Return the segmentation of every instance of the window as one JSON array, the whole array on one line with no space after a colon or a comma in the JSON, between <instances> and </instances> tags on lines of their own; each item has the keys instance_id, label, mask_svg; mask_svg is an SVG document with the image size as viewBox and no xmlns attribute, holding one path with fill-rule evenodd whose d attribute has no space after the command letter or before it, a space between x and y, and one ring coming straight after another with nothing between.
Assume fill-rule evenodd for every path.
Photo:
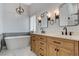
<instances>
[{"instance_id":1,"label":"window","mask_svg":"<svg viewBox=\"0 0 79 59\"><path fill-rule=\"evenodd\" d=\"M34 31L35 33L36 29L36 16L32 16L31 18L30 16L30 31Z\"/></svg>"}]
</instances>

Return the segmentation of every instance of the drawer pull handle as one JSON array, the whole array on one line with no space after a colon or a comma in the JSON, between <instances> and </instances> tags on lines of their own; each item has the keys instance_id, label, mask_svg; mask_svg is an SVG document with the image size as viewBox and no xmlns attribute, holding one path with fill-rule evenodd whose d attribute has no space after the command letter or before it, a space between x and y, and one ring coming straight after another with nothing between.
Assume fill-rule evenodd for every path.
<instances>
[{"instance_id":1,"label":"drawer pull handle","mask_svg":"<svg viewBox=\"0 0 79 59\"><path fill-rule=\"evenodd\" d=\"M44 38L39 38L42 39Z\"/></svg>"},{"instance_id":2,"label":"drawer pull handle","mask_svg":"<svg viewBox=\"0 0 79 59\"><path fill-rule=\"evenodd\" d=\"M41 56L45 56L43 55L40 53Z\"/></svg>"},{"instance_id":3,"label":"drawer pull handle","mask_svg":"<svg viewBox=\"0 0 79 59\"><path fill-rule=\"evenodd\" d=\"M54 43L61 44L60 42L54 41L53 40Z\"/></svg>"},{"instance_id":4,"label":"drawer pull handle","mask_svg":"<svg viewBox=\"0 0 79 59\"><path fill-rule=\"evenodd\" d=\"M57 50L55 47L55 52Z\"/></svg>"},{"instance_id":5,"label":"drawer pull handle","mask_svg":"<svg viewBox=\"0 0 79 59\"><path fill-rule=\"evenodd\" d=\"M44 43L40 42L41 45L44 45Z\"/></svg>"},{"instance_id":6,"label":"drawer pull handle","mask_svg":"<svg viewBox=\"0 0 79 59\"><path fill-rule=\"evenodd\" d=\"M58 52L59 50L60 49L55 50Z\"/></svg>"},{"instance_id":7,"label":"drawer pull handle","mask_svg":"<svg viewBox=\"0 0 79 59\"><path fill-rule=\"evenodd\" d=\"M33 41L35 41L34 39Z\"/></svg>"},{"instance_id":8,"label":"drawer pull handle","mask_svg":"<svg viewBox=\"0 0 79 59\"><path fill-rule=\"evenodd\" d=\"M44 50L42 48L39 49Z\"/></svg>"},{"instance_id":9,"label":"drawer pull handle","mask_svg":"<svg viewBox=\"0 0 79 59\"><path fill-rule=\"evenodd\" d=\"M59 52L58 51L60 50L56 48L55 47L55 51Z\"/></svg>"}]
</instances>

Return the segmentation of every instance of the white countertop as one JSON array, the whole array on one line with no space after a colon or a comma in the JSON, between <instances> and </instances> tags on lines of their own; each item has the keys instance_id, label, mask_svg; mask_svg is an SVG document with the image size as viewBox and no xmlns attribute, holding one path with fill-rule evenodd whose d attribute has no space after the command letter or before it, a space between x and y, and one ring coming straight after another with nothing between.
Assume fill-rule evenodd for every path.
<instances>
[{"instance_id":1,"label":"white countertop","mask_svg":"<svg viewBox=\"0 0 79 59\"><path fill-rule=\"evenodd\" d=\"M79 36L77 35L73 35L71 36L67 35L63 35L55 34L43 33L32 33L35 34L47 36L55 37L64 38L70 40L74 40L79 41Z\"/></svg>"}]
</instances>

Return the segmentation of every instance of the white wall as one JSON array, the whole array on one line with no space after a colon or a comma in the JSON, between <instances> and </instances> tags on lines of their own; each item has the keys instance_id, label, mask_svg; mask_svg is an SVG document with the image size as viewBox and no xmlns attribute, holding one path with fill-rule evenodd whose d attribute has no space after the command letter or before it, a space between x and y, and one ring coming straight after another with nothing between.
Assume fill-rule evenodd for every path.
<instances>
[{"instance_id":1,"label":"white wall","mask_svg":"<svg viewBox=\"0 0 79 59\"><path fill-rule=\"evenodd\" d=\"M18 15L16 12L16 8L20 5L18 4L14 4L10 3L12 4L3 4L3 21L2 19L3 23L3 30L4 34L6 31L7 33L12 32L28 32L29 30L29 19L27 11L27 7L26 6L22 4L22 6L24 9L24 13L22 15Z\"/></svg>"}]
</instances>

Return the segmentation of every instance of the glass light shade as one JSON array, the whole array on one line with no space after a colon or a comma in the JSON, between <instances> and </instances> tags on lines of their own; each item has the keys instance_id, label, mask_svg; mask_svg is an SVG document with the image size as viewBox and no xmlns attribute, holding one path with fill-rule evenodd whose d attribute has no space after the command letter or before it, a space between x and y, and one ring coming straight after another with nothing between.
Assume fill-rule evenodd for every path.
<instances>
[{"instance_id":1,"label":"glass light shade","mask_svg":"<svg viewBox=\"0 0 79 59\"><path fill-rule=\"evenodd\" d=\"M50 19L51 16L51 13L49 11L47 15Z\"/></svg>"},{"instance_id":2,"label":"glass light shade","mask_svg":"<svg viewBox=\"0 0 79 59\"><path fill-rule=\"evenodd\" d=\"M54 12L55 15L59 15L59 9L56 9Z\"/></svg>"},{"instance_id":3,"label":"glass light shade","mask_svg":"<svg viewBox=\"0 0 79 59\"><path fill-rule=\"evenodd\" d=\"M41 20L41 16L38 16L38 20Z\"/></svg>"},{"instance_id":4,"label":"glass light shade","mask_svg":"<svg viewBox=\"0 0 79 59\"><path fill-rule=\"evenodd\" d=\"M23 15L24 10L20 5L17 9L16 7L16 12L21 15L22 13Z\"/></svg>"}]
</instances>

